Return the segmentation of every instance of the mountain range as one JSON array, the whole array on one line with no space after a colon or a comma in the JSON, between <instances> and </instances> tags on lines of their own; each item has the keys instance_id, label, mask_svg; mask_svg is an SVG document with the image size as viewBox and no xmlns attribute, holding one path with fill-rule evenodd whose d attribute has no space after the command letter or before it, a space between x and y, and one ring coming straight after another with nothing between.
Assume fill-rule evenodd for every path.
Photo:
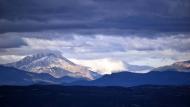
<instances>
[{"instance_id":1,"label":"mountain range","mask_svg":"<svg viewBox=\"0 0 190 107\"><path fill-rule=\"evenodd\" d=\"M151 71L153 72L145 73L138 73L126 72L114 73L110 75L106 75L96 80L92 81L77 81L72 83L72 85L92 86L122 86L127 87L131 86L146 85L190 85L190 72L181 72L171 71L157 72Z\"/></svg>"},{"instance_id":2,"label":"mountain range","mask_svg":"<svg viewBox=\"0 0 190 107\"><path fill-rule=\"evenodd\" d=\"M71 85L94 86L127 86L148 85L146 84L153 85L190 85L190 61L177 62L171 65L155 68L151 71L147 73L136 73L127 71L123 71L118 73L107 74L102 76L95 72L88 70L88 68L74 63L65 58L60 54L47 53L45 54L37 54L32 56L28 56L19 61L16 62L3 65L0 66L0 85L20 85L43 84L48 84ZM146 69L151 67L141 67L142 69L146 68ZM135 69L135 66L132 67Z\"/></svg>"},{"instance_id":3,"label":"mountain range","mask_svg":"<svg viewBox=\"0 0 190 107\"><path fill-rule=\"evenodd\" d=\"M134 73L125 71L118 73L114 73L110 75L105 75L98 79L93 81L77 81L73 83L72 84L72 85L76 85L93 86L128 86L147 85L190 85L190 61L181 61L183 62L178 62L174 63L171 65L161 67L153 69L153 70L147 73Z\"/></svg>"},{"instance_id":4,"label":"mountain range","mask_svg":"<svg viewBox=\"0 0 190 107\"><path fill-rule=\"evenodd\" d=\"M128 86L147 85L190 85L190 61L181 61L183 62L178 62L174 63L171 65L161 67L153 69L153 70L147 73L134 73L125 71L118 73L114 73L110 75L105 75L98 79L93 81L77 81L73 83L72 84L72 85L76 85L93 86Z\"/></svg>"}]
</instances>

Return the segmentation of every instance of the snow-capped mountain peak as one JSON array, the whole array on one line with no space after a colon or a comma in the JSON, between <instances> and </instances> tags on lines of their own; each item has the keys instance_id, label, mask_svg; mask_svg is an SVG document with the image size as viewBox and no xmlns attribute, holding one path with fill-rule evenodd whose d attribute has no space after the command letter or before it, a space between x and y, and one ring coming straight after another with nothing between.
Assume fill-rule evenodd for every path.
<instances>
[{"instance_id":1,"label":"snow-capped mountain peak","mask_svg":"<svg viewBox=\"0 0 190 107\"><path fill-rule=\"evenodd\" d=\"M11 63L6 65L11 66L12 66L19 69L31 72L40 73L47 73L57 78L60 78L66 76L74 77L79 78L94 79L94 77L92 71L88 70L88 68L83 66L78 65L70 61L61 55L62 54L56 53L39 53L41 54L37 54L29 56L28 56L17 62Z\"/></svg>"}]
</instances>

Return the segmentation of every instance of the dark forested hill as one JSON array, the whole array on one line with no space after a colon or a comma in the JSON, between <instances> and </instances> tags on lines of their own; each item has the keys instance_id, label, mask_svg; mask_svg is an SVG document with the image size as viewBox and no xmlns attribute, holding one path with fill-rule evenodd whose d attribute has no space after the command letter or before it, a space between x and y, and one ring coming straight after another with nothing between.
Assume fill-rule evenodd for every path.
<instances>
[{"instance_id":1,"label":"dark forested hill","mask_svg":"<svg viewBox=\"0 0 190 107\"><path fill-rule=\"evenodd\" d=\"M114 73L110 75L106 75L96 80L92 81L79 81L72 84L74 85L93 86L129 86L147 85L190 85L190 72L185 72L167 71L161 72L153 71L151 72L142 74L138 73L126 72Z\"/></svg>"}]
</instances>

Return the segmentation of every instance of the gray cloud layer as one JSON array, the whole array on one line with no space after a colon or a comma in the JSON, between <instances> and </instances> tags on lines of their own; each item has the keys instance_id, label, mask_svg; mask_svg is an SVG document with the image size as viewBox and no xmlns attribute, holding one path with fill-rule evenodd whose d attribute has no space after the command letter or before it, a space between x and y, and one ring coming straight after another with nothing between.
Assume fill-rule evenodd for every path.
<instances>
[{"instance_id":1,"label":"gray cloud layer","mask_svg":"<svg viewBox=\"0 0 190 107\"><path fill-rule=\"evenodd\" d=\"M86 36L74 34L72 39L66 39L61 36L53 39L35 38L30 37L32 36L23 36L20 38L26 45L21 44L17 46L13 47L2 47L3 51L0 50L0 59L1 63L9 62L17 60L22 57L28 55L41 52L55 52L60 51L65 57L77 60L84 60L105 59L109 59L113 58L121 61L121 60L135 64L145 64L153 66L158 66L163 65L177 61L182 60L186 60L190 59L190 41L189 34L179 34L163 36L152 38L143 37L139 35L123 36L114 36L102 35ZM11 41L14 43L14 40Z\"/></svg>"},{"instance_id":2,"label":"gray cloud layer","mask_svg":"<svg viewBox=\"0 0 190 107\"><path fill-rule=\"evenodd\" d=\"M155 61L156 65L155 66L178 60L182 60L189 59L190 53L190 9L190 0L0 0L0 62L3 63L19 59L26 55L39 52L60 51L67 57L78 59L109 58L114 57L128 61L132 61L134 64L138 63L149 63L150 65ZM168 60L161 61L166 58Z\"/></svg>"},{"instance_id":3,"label":"gray cloud layer","mask_svg":"<svg viewBox=\"0 0 190 107\"><path fill-rule=\"evenodd\" d=\"M4 35L2 36L1 34L0 39L0 51L2 49L17 48L22 46L26 46L28 44L23 40L21 40L23 39L17 36L10 36Z\"/></svg>"},{"instance_id":4,"label":"gray cloud layer","mask_svg":"<svg viewBox=\"0 0 190 107\"><path fill-rule=\"evenodd\" d=\"M0 0L0 33L9 32L26 32L33 31L56 30L62 30L66 32L94 33L113 33L124 32L124 34L126 30L144 30L153 31L176 32L186 32L190 30L190 4L189 0L82 0L84 1L76 0L14 0Z\"/></svg>"}]
</instances>

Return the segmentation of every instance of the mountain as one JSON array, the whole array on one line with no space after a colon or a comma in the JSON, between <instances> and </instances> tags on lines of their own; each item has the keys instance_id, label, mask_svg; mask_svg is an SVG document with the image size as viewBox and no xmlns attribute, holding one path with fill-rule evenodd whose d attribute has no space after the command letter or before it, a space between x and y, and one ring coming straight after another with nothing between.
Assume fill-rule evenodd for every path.
<instances>
[{"instance_id":1,"label":"mountain","mask_svg":"<svg viewBox=\"0 0 190 107\"><path fill-rule=\"evenodd\" d=\"M178 62L174 63L171 65L160 67L154 69L151 71L172 71L185 72L190 72L190 61L180 61L182 62Z\"/></svg>"},{"instance_id":2,"label":"mountain","mask_svg":"<svg viewBox=\"0 0 190 107\"><path fill-rule=\"evenodd\" d=\"M138 65L133 65L126 63L125 64L125 65L128 71L138 73L146 73L152 70L153 69L155 68L150 66L146 66L140 65L142 66Z\"/></svg>"},{"instance_id":3,"label":"mountain","mask_svg":"<svg viewBox=\"0 0 190 107\"><path fill-rule=\"evenodd\" d=\"M79 81L72 83L72 85L76 85L91 86L128 86L126 87L130 86L147 85L190 85L190 73L188 72L179 72L171 71L159 72L155 72L151 71L153 72L143 73L138 73L126 72L114 73L110 75L106 75L96 80L90 81Z\"/></svg>"},{"instance_id":4,"label":"mountain","mask_svg":"<svg viewBox=\"0 0 190 107\"><path fill-rule=\"evenodd\" d=\"M14 67L21 70L37 73L47 73L51 75L56 78L61 78L66 76L67 77L80 78L84 78L90 80L91 80L95 79L98 75L98 74L92 71L88 70L88 68L83 66L78 65L70 61L61 55L62 54L56 53L39 53L41 54L37 54L30 56L28 56L19 61L12 63L6 64L6 66Z\"/></svg>"},{"instance_id":5,"label":"mountain","mask_svg":"<svg viewBox=\"0 0 190 107\"><path fill-rule=\"evenodd\" d=\"M41 84L66 84L77 81L81 80L85 80L82 78L76 78L65 76L66 77L56 78L46 73L37 73L29 72L17 69L12 67L8 67L0 65L0 85L24 85Z\"/></svg>"},{"instance_id":6,"label":"mountain","mask_svg":"<svg viewBox=\"0 0 190 107\"><path fill-rule=\"evenodd\" d=\"M28 85L36 83L49 83L53 84L56 83L56 78L52 77L51 75L44 73L39 74L30 72L22 71L24 70L19 70L15 68L10 67L0 66L0 85Z\"/></svg>"}]
</instances>

